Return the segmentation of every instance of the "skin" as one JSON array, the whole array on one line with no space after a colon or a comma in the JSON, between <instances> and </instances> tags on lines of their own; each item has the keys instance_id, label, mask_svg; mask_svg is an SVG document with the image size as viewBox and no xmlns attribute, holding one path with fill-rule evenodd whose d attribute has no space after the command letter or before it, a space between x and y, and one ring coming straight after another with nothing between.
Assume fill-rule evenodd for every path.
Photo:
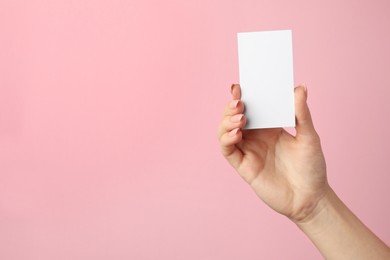
<instances>
[{"instance_id":1,"label":"skin","mask_svg":"<svg viewBox=\"0 0 390 260\"><path fill-rule=\"evenodd\" d=\"M218 134L222 153L244 180L249 184L260 199L277 212L286 216L294 222L314 243L326 259L390 259L390 249L363 224L345 205L338 197L328 184L326 172L326 165L319 136L315 130L307 103L307 89L303 86L295 87L296 134L292 135L282 128L244 130L246 119L244 113L244 105L241 99L240 87L237 83L231 86L232 100L226 105L223 118L218 130Z\"/></svg>"}]
</instances>

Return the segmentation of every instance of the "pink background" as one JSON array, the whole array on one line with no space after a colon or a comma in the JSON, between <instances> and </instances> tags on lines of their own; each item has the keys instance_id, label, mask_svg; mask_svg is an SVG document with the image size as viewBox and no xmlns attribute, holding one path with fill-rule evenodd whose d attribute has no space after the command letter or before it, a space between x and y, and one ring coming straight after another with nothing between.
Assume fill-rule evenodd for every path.
<instances>
[{"instance_id":1,"label":"pink background","mask_svg":"<svg viewBox=\"0 0 390 260\"><path fill-rule=\"evenodd\" d=\"M350 208L385 242L390 243L389 170L390 54L389 1L281 1L221 0L207 1L183 0L149 1L100 0L0 0L0 259L8 260L15 259L186 259L190 260L317 259L321 257L309 240L287 219L274 213L261 202L220 155L216 134L223 106L229 99L229 84L238 81L238 67L236 33L242 31L293 29L295 82L308 84L310 105L317 129L321 136L328 167L329 181Z\"/></svg>"}]
</instances>

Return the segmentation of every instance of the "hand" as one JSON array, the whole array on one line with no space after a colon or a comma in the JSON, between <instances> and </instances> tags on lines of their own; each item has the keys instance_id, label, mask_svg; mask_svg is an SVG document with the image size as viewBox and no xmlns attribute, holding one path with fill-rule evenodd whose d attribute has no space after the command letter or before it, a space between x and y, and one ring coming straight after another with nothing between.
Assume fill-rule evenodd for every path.
<instances>
[{"instance_id":1,"label":"hand","mask_svg":"<svg viewBox=\"0 0 390 260\"><path fill-rule=\"evenodd\" d=\"M320 143L320 139L314 128L309 110L306 102L307 98L307 89L302 86L295 88L296 133L295 137L282 128L264 129L254 129L248 130L242 129L245 125L246 119L243 113L245 105L241 101L240 85L233 85L231 91L233 100L226 106L223 119L219 128L219 137L222 153L230 163L263 201L276 211L288 217L296 223L305 221L312 216L318 203L330 189L326 176L326 166Z\"/></svg>"}]
</instances>

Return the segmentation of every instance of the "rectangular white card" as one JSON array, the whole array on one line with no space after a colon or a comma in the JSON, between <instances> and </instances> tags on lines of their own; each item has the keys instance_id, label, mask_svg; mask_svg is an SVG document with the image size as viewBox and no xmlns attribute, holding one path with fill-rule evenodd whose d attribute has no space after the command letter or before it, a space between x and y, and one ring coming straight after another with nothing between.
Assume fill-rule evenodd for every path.
<instances>
[{"instance_id":1,"label":"rectangular white card","mask_svg":"<svg viewBox=\"0 0 390 260\"><path fill-rule=\"evenodd\" d=\"M293 68L292 34L291 30L282 30L278 31L248 32L238 33L239 73L242 94L241 98L245 106L245 113L247 120L246 129L261 128L290 127L295 127L294 91Z\"/></svg>"}]
</instances>

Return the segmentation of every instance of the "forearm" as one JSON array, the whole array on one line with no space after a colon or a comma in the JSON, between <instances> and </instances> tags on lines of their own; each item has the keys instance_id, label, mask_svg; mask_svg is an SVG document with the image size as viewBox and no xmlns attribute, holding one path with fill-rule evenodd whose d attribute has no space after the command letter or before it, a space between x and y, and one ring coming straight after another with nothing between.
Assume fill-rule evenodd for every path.
<instances>
[{"instance_id":1,"label":"forearm","mask_svg":"<svg viewBox=\"0 0 390 260\"><path fill-rule=\"evenodd\" d=\"M325 259L390 259L390 248L385 244L362 223L346 206L330 188L328 193L319 203L311 219L301 223L297 223L298 227L308 236L319 250Z\"/></svg>"}]
</instances>

